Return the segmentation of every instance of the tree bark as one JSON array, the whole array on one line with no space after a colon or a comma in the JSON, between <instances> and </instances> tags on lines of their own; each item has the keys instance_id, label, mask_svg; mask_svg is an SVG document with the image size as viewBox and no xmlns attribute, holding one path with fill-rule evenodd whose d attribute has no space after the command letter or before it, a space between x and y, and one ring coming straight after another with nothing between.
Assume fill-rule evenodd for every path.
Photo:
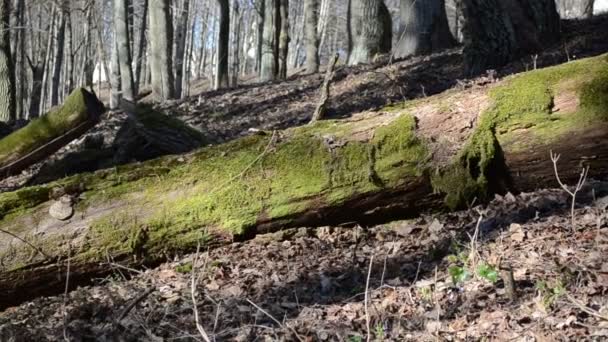
<instances>
[{"instance_id":1,"label":"tree bark","mask_svg":"<svg viewBox=\"0 0 608 342\"><path fill-rule=\"evenodd\" d=\"M176 36L176 40L175 44L176 48L175 53L174 71L175 77L175 98L182 98L182 90L184 73L183 72L184 62L187 57L185 55L186 49L186 41L189 23L188 22L189 14L190 0L185 0L181 3L181 7L177 16Z\"/></svg>"},{"instance_id":2,"label":"tree bark","mask_svg":"<svg viewBox=\"0 0 608 342\"><path fill-rule=\"evenodd\" d=\"M168 100L175 98L172 56L172 46L171 42L173 35L172 21L170 14L170 0L149 0L150 36L150 56L151 78L153 93L157 96L159 100Z\"/></svg>"},{"instance_id":3,"label":"tree bark","mask_svg":"<svg viewBox=\"0 0 608 342\"><path fill-rule=\"evenodd\" d=\"M115 43L117 50L118 64L120 71L120 75L121 79L120 84L120 89L121 97L131 101L133 101L135 97L134 83L132 67L131 46L131 40L128 22L128 1L122 0L114 0L114 15Z\"/></svg>"},{"instance_id":4,"label":"tree bark","mask_svg":"<svg viewBox=\"0 0 608 342\"><path fill-rule=\"evenodd\" d=\"M439 94L421 101L405 102L403 108L333 123L250 136L225 144L204 148L188 155L170 156L148 162L85 174L0 195L0 229L20 237L4 236L0 241L0 308L39 295L36 291L63 291L64 278L57 261L66 259L71 244L72 279L84 279L111 269L100 265L108 260L134 265L163 260L164 256L191 250L201 241L211 247L289 227L318 226L349 223L369 224L416 215L421 211L461 207L474 200L490 200L497 193L526 191L557 185L548 151L562 152L559 167L563 182L577 182L581 166L590 166L590 178L602 175L608 171L608 157L606 109L608 56L604 55L516 76L491 86ZM49 216L48 212L58 192L79 200L72 218L64 222Z\"/></svg>"},{"instance_id":5,"label":"tree bark","mask_svg":"<svg viewBox=\"0 0 608 342\"><path fill-rule=\"evenodd\" d=\"M278 74L278 61L279 53L278 49L280 30L281 25L280 20L280 14L279 10L280 0L265 0L264 22L262 51L260 71L260 81L268 81L275 80Z\"/></svg>"},{"instance_id":6,"label":"tree bark","mask_svg":"<svg viewBox=\"0 0 608 342\"><path fill-rule=\"evenodd\" d=\"M426 54L436 51L454 46L455 42L449 28L445 8L445 0L431 0L427 1L409 0L400 0L399 20L399 33L397 46L395 48L395 57L401 58L413 55Z\"/></svg>"},{"instance_id":7,"label":"tree bark","mask_svg":"<svg viewBox=\"0 0 608 342\"><path fill-rule=\"evenodd\" d=\"M54 32L53 46L54 48L54 55L52 61L53 69L50 90L50 106L56 106L59 102L59 95L62 88L60 84L60 80L64 57L65 32L66 26L66 18L69 12L70 3L66 0L62 1L58 10L58 17L56 30Z\"/></svg>"},{"instance_id":8,"label":"tree bark","mask_svg":"<svg viewBox=\"0 0 608 342\"><path fill-rule=\"evenodd\" d=\"M349 54L349 65L355 65L363 63L370 63L376 55L390 52L392 43L392 22L389 11L382 0L351 0L350 11L350 34L352 38L352 50Z\"/></svg>"},{"instance_id":9,"label":"tree bark","mask_svg":"<svg viewBox=\"0 0 608 342\"><path fill-rule=\"evenodd\" d=\"M218 0L220 16L217 57L214 87L216 89L224 88L229 86L229 77L228 73L229 61L228 59L229 53L230 23L230 11L229 0Z\"/></svg>"},{"instance_id":10,"label":"tree bark","mask_svg":"<svg viewBox=\"0 0 608 342\"><path fill-rule=\"evenodd\" d=\"M305 8L305 29L304 27L305 35L306 57L306 71L308 74L317 73L319 70L319 41L317 33L318 19L318 0L305 0L304 4Z\"/></svg>"},{"instance_id":11,"label":"tree bark","mask_svg":"<svg viewBox=\"0 0 608 342\"><path fill-rule=\"evenodd\" d=\"M146 59L146 54L147 44L146 35L148 19L148 0L144 0L142 6L142 17L139 30L139 35L137 53L135 60L136 69L135 70L135 93L137 94L141 85L142 81L145 77L145 75L143 75L144 63Z\"/></svg>"},{"instance_id":12,"label":"tree bark","mask_svg":"<svg viewBox=\"0 0 608 342\"><path fill-rule=\"evenodd\" d=\"M466 73L471 76L482 73L489 69L498 68L523 55L533 53L545 46L549 45L558 40L560 36L560 20L553 0L510 0L506 1L490 0L463 0L464 28L464 53Z\"/></svg>"},{"instance_id":13,"label":"tree bark","mask_svg":"<svg viewBox=\"0 0 608 342\"><path fill-rule=\"evenodd\" d=\"M16 118L15 80L15 72L10 47L10 0L0 0L0 86L0 122L13 122Z\"/></svg>"},{"instance_id":14,"label":"tree bark","mask_svg":"<svg viewBox=\"0 0 608 342\"><path fill-rule=\"evenodd\" d=\"M278 74L279 79L287 79L287 72L288 52L290 39L289 34L289 0L279 0L280 2L279 6L280 6L279 12L281 25L280 26L279 42L278 51L278 61L279 65Z\"/></svg>"},{"instance_id":15,"label":"tree bark","mask_svg":"<svg viewBox=\"0 0 608 342\"><path fill-rule=\"evenodd\" d=\"M595 0L557 0L556 2L559 13L562 18L567 19L592 18L594 10Z\"/></svg>"}]
</instances>

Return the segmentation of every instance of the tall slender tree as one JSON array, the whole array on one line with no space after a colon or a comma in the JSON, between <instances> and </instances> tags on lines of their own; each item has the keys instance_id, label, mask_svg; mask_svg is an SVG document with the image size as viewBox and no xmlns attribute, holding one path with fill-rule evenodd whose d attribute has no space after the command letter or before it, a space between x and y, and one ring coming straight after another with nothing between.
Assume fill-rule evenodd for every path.
<instances>
[{"instance_id":1,"label":"tall slender tree","mask_svg":"<svg viewBox=\"0 0 608 342\"><path fill-rule=\"evenodd\" d=\"M10 0L1 0L0 3L0 85L0 121L5 122L13 122L16 118L16 112L14 68L10 48Z\"/></svg>"},{"instance_id":2,"label":"tall slender tree","mask_svg":"<svg viewBox=\"0 0 608 342\"><path fill-rule=\"evenodd\" d=\"M280 14L279 10L280 0L265 0L263 39L260 72L260 77L261 81L268 81L276 79L278 72L278 43L280 32Z\"/></svg>"},{"instance_id":3,"label":"tall slender tree","mask_svg":"<svg viewBox=\"0 0 608 342\"><path fill-rule=\"evenodd\" d=\"M58 105L60 99L59 95L62 87L60 86L62 69L64 58L65 32L66 30L66 21L69 14L70 2L67 0L63 0L58 5L58 16L54 33L53 43L54 53L52 60L53 69L50 90L50 105L54 106Z\"/></svg>"},{"instance_id":4,"label":"tall slender tree","mask_svg":"<svg viewBox=\"0 0 608 342\"><path fill-rule=\"evenodd\" d=\"M229 0L218 0L220 18L217 54L217 60L214 85L215 89L218 89L229 86L228 65L230 28L230 11Z\"/></svg>"},{"instance_id":5,"label":"tall slender tree","mask_svg":"<svg viewBox=\"0 0 608 342\"><path fill-rule=\"evenodd\" d=\"M170 0L149 0L150 38L150 68L152 88L155 95L161 100L174 99L174 82L172 62L172 47L171 40L173 36L173 29L170 11Z\"/></svg>"},{"instance_id":6,"label":"tall slender tree","mask_svg":"<svg viewBox=\"0 0 608 342\"><path fill-rule=\"evenodd\" d=\"M278 77L281 79L285 79L287 76L287 72L288 52L290 39L289 34L289 0L279 0L280 29L279 37L278 52Z\"/></svg>"}]
</instances>

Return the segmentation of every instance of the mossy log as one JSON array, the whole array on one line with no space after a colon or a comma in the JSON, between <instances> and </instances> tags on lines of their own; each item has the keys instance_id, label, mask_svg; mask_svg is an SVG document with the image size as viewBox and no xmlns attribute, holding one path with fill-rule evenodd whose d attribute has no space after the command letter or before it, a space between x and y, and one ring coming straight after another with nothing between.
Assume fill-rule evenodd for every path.
<instances>
[{"instance_id":1,"label":"mossy log","mask_svg":"<svg viewBox=\"0 0 608 342\"><path fill-rule=\"evenodd\" d=\"M33 121L26 126L14 132L0 140L0 176L4 176L17 173L31 165L44 159L83 134L96 124L105 110L104 106L95 96L84 89L80 88L76 90L67 98L62 106L53 109L45 115Z\"/></svg>"},{"instance_id":2,"label":"mossy log","mask_svg":"<svg viewBox=\"0 0 608 342\"><path fill-rule=\"evenodd\" d=\"M455 90L342 120L321 121L313 125L251 136L217 146L202 148L191 154L165 157L156 160L75 176L55 182L0 195L0 229L12 233L0 239L0 306L6 306L32 296L62 290L67 255L71 255L71 281L109 270L108 260L134 265L162 260L167 256L190 250L200 242L212 246L288 227L381 222L397 217L414 216L422 210L446 210L489 199L496 192L531 190L540 187L556 185L549 155L551 149L563 155L559 165L564 182L576 180L582 166L591 167L590 176L604 175L608 169L608 57L604 55L514 76L493 84L464 90ZM76 200L74 217L67 221L60 221L49 216L48 211L55 193L67 194Z\"/></svg>"}]
</instances>

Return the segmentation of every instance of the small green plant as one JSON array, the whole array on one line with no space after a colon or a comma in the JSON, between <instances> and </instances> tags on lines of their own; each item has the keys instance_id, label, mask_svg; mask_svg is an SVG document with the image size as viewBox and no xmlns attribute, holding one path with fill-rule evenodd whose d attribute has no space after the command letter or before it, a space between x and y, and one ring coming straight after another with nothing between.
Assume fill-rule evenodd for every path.
<instances>
[{"instance_id":1,"label":"small green plant","mask_svg":"<svg viewBox=\"0 0 608 342\"><path fill-rule=\"evenodd\" d=\"M536 282L535 287L539 295L542 299L541 303L545 309L550 308L555 302L558 299L565 294L566 290L564 285L561 281L557 281L554 285L552 285L543 280Z\"/></svg>"},{"instance_id":2,"label":"small green plant","mask_svg":"<svg viewBox=\"0 0 608 342\"><path fill-rule=\"evenodd\" d=\"M451 265L448 269L448 271L454 284L459 284L463 283L467 280L469 279L470 275L465 266Z\"/></svg>"},{"instance_id":3,"label":"small green plant","mask_svg":"<svg viewBox=\"0 0 608 342\"><path fill-rule=\"evenodd\" d=\"M184 263L186 264L176 266L175 269L176 272L184 274L188 274L192 272L192 268L193 268L192 262L191 262Z\"/></svg>"},{"instance_id":4,"label":"small green plant","mask_svg":"<svg viewBox=\"0 0 608 342\"><path fill-rule=\"evenodd\" d=\"M419 289L417 291L420 297L424 300L430 302L432 301L432 289L429 287L423 287Z\"/></svg>"},{"instance_id":5,"label":"small green plant","mask_svg":"<svg viewBox=\"0 0 608 342\"><path fill-rule=\"evenodd\" d=\"M379 341L383 341L384 339L384 326L382 323L378 323L375 327L375 335L377 340Z\"/></svg>"},{"instance_id":6,"label":"small green plant","mask_svg":"<svg viewBox=\"0 0 608 342\"><path fill-rule=\"evenodd\" d=\"M477 275L482 278L494 284L498 281L498 276L499 278L498 272L495 267L490 265L486 263L480 263L477 268Z\"/></svg>"},{"instance_id":7,"label":"small green plant","mask_svg":"<svg viewBox=\"0 0 608 342\"><path fill-rule=\"evenodd\" d=\"M351 335L353 336L349 336L348 341L351 342L362 342L363 340L363 338L361 336L357 335Z\"/></svg>"}]
</instances>

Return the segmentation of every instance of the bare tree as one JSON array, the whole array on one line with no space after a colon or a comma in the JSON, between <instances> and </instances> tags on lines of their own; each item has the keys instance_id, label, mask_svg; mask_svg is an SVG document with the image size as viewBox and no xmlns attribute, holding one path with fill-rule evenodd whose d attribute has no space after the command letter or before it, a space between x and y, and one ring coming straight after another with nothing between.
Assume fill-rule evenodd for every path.
<instances>
[{"instance_id":1,"label":"bare tree","mask_svg":"<svg viewBox=\"0 0 608 342\"><path fill-rule=\"evenodd\" d=\"M9 29L10 21L10 0L2 0L0 3L0 86L0 121L5 122L10 122L16 119L15 103L15 91L14 68L10 48L10 33Z\"/></svg>"},{"instance_id":2,"label":"bare tree","mask_svg":"<svg viewBox=\"0 0 608 342\"><path fill-rule=\"evenodd\" d=\"M172 62L172 46L171 41L173 34L172 22L170 14L170 0L149 0L150 38L150 60L152 89L155 95L161 100L174 99L174 82Z\"/></svg>"},{"instance_id":3,"label":"bare tree","mask_svg":"<svg viewBox=\"0 0 608 342\"><path fill-rule=\"evenodd\" d=\"M215 89L218 89L229 86L228 63L230 28L230 15L229 0L218 0L220 14L219 37L217 51L217 59L215 79L214 85Z\"/></svg>"},{"instance_id":4,"label":"bare tree","mask_svg":"<svg viewBox=\"0 0 608 342\"><path fill-rule=\"evenodd\" d=\"M114 0L114 20L116 47L121 80L120 83L120 91L123 98L132 101L135 99L134 83L132 68L132 63L130 43L131 41L127 18L128 12L128 1L122 0Z\"/></svg>"}]
</instances>

